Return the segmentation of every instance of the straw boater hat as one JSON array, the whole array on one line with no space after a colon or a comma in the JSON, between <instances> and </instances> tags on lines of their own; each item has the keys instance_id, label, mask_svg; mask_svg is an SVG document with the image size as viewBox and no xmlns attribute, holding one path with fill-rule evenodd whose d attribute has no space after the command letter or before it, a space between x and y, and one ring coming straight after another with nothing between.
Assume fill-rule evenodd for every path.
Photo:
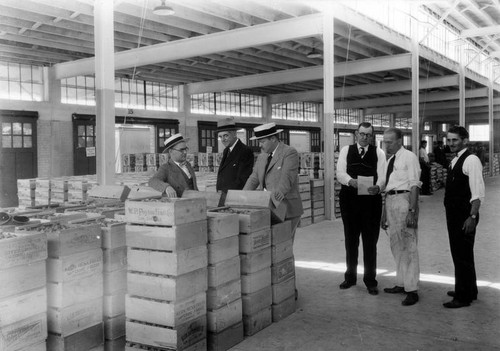
<instances>
[{"instance_id":1,"label":"straw boater hat","mask_svg":"<svg viewBox=\"0 0 500 351\"><path fill-rule=\"evenodd\" d=\"M165 149L166 150L170 149L172 147L177 144L181 142L185 142L189 141L189 138L184 138L180 133L176 133L178 134L175 134L166 139L164 143Z\"/></svg>"},{"instance_id":2,"label":"straw boater hat","mask_svg":"<svg viewBox=\"0 0 500 351\"><path fill-rule=\"evenodd\" d=\"M233 130L237 130L236 124L234 120L234 118L226 118L222 120L220 120L218 121L217 126L217 132L228 131Z\"/></svg>"},{"instance_id":3,"label":"straw boater hat","mask_svg":"<svg viewBox=\"0 0 500 351\"><path fill-rule=\"evenodd\" d=\"M275 123L269 123L258 126L254 128L254 132L255 136L250 138L250 140L256 140L274 135L282 132L284 130L282 129L277 129Z\"/></svg>"}]
</instances>

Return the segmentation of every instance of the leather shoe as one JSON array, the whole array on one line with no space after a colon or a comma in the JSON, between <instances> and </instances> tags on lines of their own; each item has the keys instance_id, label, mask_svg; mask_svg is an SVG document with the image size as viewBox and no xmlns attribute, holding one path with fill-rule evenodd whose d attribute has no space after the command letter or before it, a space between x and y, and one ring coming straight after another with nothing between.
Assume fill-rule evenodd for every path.
<instances>
[{"instance_id":1,"label":"leather shoe","mask_svg":"<svg viewBox=\"0 0 500 351\"><path fill-rule=\"evenodd\" d=\"M340 290L341 289L347 289L351 287L352 286L356 285L355 281L354 283L347 281L345 281L343 282L339 285Z\"/></svg>"},{"instance_id":2,"label":"leather shoe","mask_svg":"<svg viewBox=\"0 0 500 351\"><path fill-rule=\"evenodd\" d=\"M455 297L456 296L455 291L449 291L448 290L447 295L451 297ZM476 295L471 299L476 300L477 300L477 295Z\"/></svg>"},{"instance_id":3,"label":"leather shoe","mask_svg":"<svg viewBox=\"0 0 500 351\"><path fill-rule=\"evenodd\" d=\"M458 308L470 306L470 303L466 302L462 302L456 299L453 299L453 300L449 302L443 303L443 306L447 308Z\"/></svg>"},{"instance_id":4,"label":"leather shoe","mask_svg":"<svg viewBox=\"0 0 500 351\"><path fill-rule=\"evenodd\" d=\"M368 287L367 289L369 294L372 295L378 295L379 291L377 287Z\"/></svg>"},{"instance_id":5,"label":"leather shoe","mask_svg":"<svg viewBox=\"0 0 500 351\"><path fill-rule=\"evenodd\" d=\"M405 291L403 287L397 286L392 287L394 288L384 288L384 292L388 293L393 294L405 293Z\"/></svg>"},{"instance_id":6,"label":"leather shoe","mask_svg":"<svg viewBox=\"0 0 500 351\"><path fill-rule=\"evenodd\" d=\"M402 301L402 305L405 306L409 306L413 305L419 301L419 297L417 293L415 292L408 292L406 298Z\"/></svg>"}]
</instances>

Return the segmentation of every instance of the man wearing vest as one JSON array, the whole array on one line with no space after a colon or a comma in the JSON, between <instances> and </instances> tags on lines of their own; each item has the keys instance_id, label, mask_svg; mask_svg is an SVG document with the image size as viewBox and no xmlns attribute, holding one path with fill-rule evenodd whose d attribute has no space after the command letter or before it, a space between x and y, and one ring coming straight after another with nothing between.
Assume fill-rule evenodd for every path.
<instances>
[{"instance_id":1,"label":"man wearing vest","mask_svg":"<svg viewBox=\"0 0 500 351\"><path fill-rule=\"evenodd\" d=\"M371 124L363 121L356 132L357 143L342 148L339 155L337 166L337 179L342 185L339 198L345 238L346 260L347 269L344 275L345 280L339 285L340 289L347 289L356 284L357 278L358 252L360 233L362 238L363 249L364 273L363 280L370 294L377 295L378 291L376 278L377 244L379 236L382 202L380 193L385 181L385 171L386 157L382 150L371 144L374 130ZM368 194L358 194L358 179L361 176L374 178L368 190Z\"/></svg>"},{"instance_id":2,"label":"man wearing vest","mask_svg":"<svg viewBox=\"0 0 500 351\"><path fill-rule=\"evenodd\" d=\"M168 152L169 156L168 162L160 166L160 167L156 173L149 181L149 186L161 192L165 197L181 197L184 190L198 190L195 173L189 162L186 161L187 154L189 149L186 143L189 139L185 139L181 134L175 134L165 140L164 144L165 146L164 153Z\"/></svg>"},{"instance_id":3,"label":"man wearing vest","mask_svg":"<svg viewBox=\"0 0 500 351\"><path fill-rule=\"evenodd\" d=\"M472 301L477 299L478 293L473 251L477 224L479 220L479 208L485 196L485 189L482 172L482 165L478 157L470 153L467 149L469 134L463 126L453 126L447 132L447 142L451 150L456 156L451 162L446 183L444 202L451 253L455 269L455 286L454 291L449 291L447 295L453 297L452 301L442 304L447 308L459 308L469 306Z\"/></svg>"}]
</instances>

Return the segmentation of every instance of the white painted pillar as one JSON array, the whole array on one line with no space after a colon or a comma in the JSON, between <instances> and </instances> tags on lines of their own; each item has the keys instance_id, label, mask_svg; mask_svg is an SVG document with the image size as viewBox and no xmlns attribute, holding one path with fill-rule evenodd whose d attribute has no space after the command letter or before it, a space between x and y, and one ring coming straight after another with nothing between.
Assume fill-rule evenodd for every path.
<instances>
[{"instance_id":1,"label":"white painted pillar","mask_svg":"<svg viewBox=\"0 0 500 351\"><path fill-rule=\"evenodd\" d=\"M413 17L411 20L411 38L412 70L411 68L412 74L411 82L412 90L412 151L418 155L419 146L420 138L420 127L419 104L419 53L418 28L418 23Z\"/></svg>"},{"instance_id":2,"label":"white painted pillar","mask_svg":"<svg viewBox=\"0 0 500 351\"><path fill-rule=\"evenodd\" d=\"M460 62L459 69L459 125L465 127L465 97L466 93L465 78L465 72L464 65Z\"/></svg>"},{"instance_id":3,"label":"white painted pillar","mask_svg":"<svg viewBox=\"0 0 500 351\"><path fill-rule=\"evenodd\" d=\"M272 121L272 104L270 98L266 96L266 97L263 98L263 123L271 123Z\"/></svg>"},{"instance_id":4,"label":"white painted pillar","mask_svg":"<svg viewBox=\"0 0 500 351\"><path fill-rule=\"evenodd\" d=\"M94 5L94 26L95 48L96 122L96 162L97 182L101 185L113 185L115 172L115 114L114 79L115 75L114 52L113 1L103 0L95 0Z\"/></svg>"},{"instance_id":5,"label":"white painted pillar","mask_svg":"<svg viewBox=\"0 0 500 351\"><path fill-rule=\"evenodd\" d=\"M489 171L489 175L493 177L493 171L494 149L494 111L493 96L494 92L493 87L493 82L490 78L488 89L488 113L489 135L489 157L488 159L490 167Z\"/></svg>"},{"instance_id":6,"label":"white painted pillar","mask_svg":"<svg viewBox=\"0 0 500 351\"><path fill-rule=\"evenodd\" d=\"M330 220L335 218L334 190L335 174L334 147L334 56L334 17L332 13L325 12L323 20L324 68L323 74L324 86L324 104L323 127L325 163L324 181L325 201L325 217Z\"/></svg>"}]
</instances>

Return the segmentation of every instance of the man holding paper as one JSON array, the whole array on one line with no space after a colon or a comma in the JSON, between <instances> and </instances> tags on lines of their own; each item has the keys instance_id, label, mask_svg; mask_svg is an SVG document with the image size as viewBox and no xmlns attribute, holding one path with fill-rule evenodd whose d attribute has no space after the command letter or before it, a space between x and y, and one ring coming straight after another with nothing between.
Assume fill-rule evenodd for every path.
<instances>
[{"instance_id":1,"label":"man holding paper","mask_svg":"<svg viewBox=\"0 0 500 351\"><path fill-rule=\"evenodd\" d=\"M343 147L340 152L337 165L337 179L342 185L339 196L342 220L344 227L347 269L344 276L345 280L339 285L340 289L347 289L356 284L357 274L359 238L361 233L363 247L364 274L363 279L370 295L378 295L376 275L376 268L377 244L379 235L382 204L380 192L382 187L385 183L385 176L386 156L382 150L372 144L374 131L372 125L367 122L362 122L355 133L357 142L351 145Z\"/></svg>"}]
</instances>

